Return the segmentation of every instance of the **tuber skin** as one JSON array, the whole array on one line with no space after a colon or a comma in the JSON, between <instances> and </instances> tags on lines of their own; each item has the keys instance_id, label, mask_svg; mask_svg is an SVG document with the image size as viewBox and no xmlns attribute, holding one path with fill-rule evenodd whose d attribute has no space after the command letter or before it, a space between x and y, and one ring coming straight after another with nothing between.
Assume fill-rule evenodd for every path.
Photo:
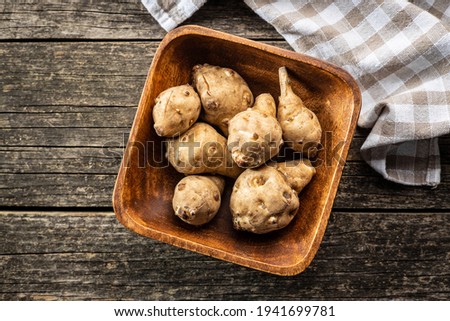
<instances>
[{"instance_id":1,"label":"tuber skin","mask_svg":"<svg viewBox=\"0 0 450 321\"><path fill-rule=\"evenodd\" d=\"M175 215L185 222L192 225L199 226L209 222L216 216L221 204L221 195L224 189L225 183L223 177L213 176L190 175L183 178L175 187L172 204Z\"/></svg>"},{"instance_id":2,"label":"tuber skin","mask_svg":"<svg viewBox=\"0 0 450 321\"><path fill-rule=\"evenodd\" d=\"M205 121L212 125L218 126L223 133L228 137L228 124L230 119L238 113L245 110L253 105L253 95L244 79L236 72L232 69L204 64L202 65L197 65L193 67L193 84L199 94L204 112L203 116Z\"/></svg>"},{"instance_id":3,"label":"tuber skin","mask_svg":"<svg viewBox=\"0 0 450 321\"><path fill-rule=\"evenodd\" d=\"M155 105L153 109L153 113L154 127L156 132L159 136L172 137L177 136L183 133L195 123L199 116L201 109L201 104L200 99L194 88L189 85L183 85L169 88L160 93L155 100Z\"/></svg>"},{"instance_id":4,"label":"tuber skin","mask_svg":"<svg viewBox=\"0 0 450 321\"><path fill-rule=\"evenodd\" d=\"M230 200L230 207L234 229L260 234L268 233L283 228L289 224L295 216L299 207L299 200L296 191L292 189L284 175L274 167L266 166L262 166L256 169L247 169L239 176L234 185Z\"/></svg>"},{"instance_id":5,"label":"tuber skin","mask_svg":"<svg viewBox=\"0 0 450 321\"><path fill-rule=\"evenodd\" d=\"M178 137L167 141L167 158L172 165L179 173L190 174L215 173L236 179L243 170L234 163L226 146L226 138L221 135L210 125L202 122L197 122L183 134Z\"/></svg>"},{"instance_id":6,"label":"tuber skin","mask_svg":"<svg viewBox=\"0 0 450 321\"><path fill-rule=\"evenodd\" d=\"M276 118L277 107L276 106L275 101L270 93L264 93L259 95L255 98L255 102L252 108L253 111L257 111L263 114L266 114Z\"/></svg>"},{"instance_id":7,"label":"tuber skin","mask_svg":"<svg viewBox=\"0 0 450 321\"><path fill-rule=\"evenodd\" d=\"M283 138L286 145L295 151L304 153L308 158L316 155L321 139L322 131L321 126L316 115L310 110L306 108L301 98L294 93L291 86L287 71L285 67L280 67L279 71L280 91L278 113L277 117L283 131Z\"/></svg>"},{"instance_id":8,"label":"tuber skin","mask_svg":"<svg viewBox=\"0 0 450 321\"><path fill-rule=\"evenodd\" d=\"M303 159L301 160L294 160L283 162L270 162L268 165L275 168L284 175L287 180L289 185L299 194L303 189L311 180L316 173L316 170L308 159Z\"/></svg>"},{"instance_id":9,"label":"tuber skin","mask_svg":"<svg viewBox=\"0 0 450 321\"><path fill-rule=\"evenodd\" d=\"M228 129L229 133L227 144L228 149L231 153L234 161L239 167L246 168L251 168L260 166L268 160L278 154L280 147L283 142L282 137L282 129L276 118L276 105L273 97L269 94L262 94L256 97L254 106L250 109L239 113L230 120Z\"/></svg>"}]
</instances>

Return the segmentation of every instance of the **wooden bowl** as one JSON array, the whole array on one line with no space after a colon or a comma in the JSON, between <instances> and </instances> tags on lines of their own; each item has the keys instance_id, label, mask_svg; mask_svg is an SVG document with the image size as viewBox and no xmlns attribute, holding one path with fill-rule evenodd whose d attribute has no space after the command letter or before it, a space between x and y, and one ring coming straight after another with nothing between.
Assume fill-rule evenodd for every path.
<instances>
[{"instance_id":1,"label":"wooden bowl","mask_svg":"<svg viewBox=\"0 0 450 321\"><path fill-rule=\"evenodd\" d=\"M294 275L300 273L309 265L317 251L325 230L360 110L361 98L357 84L347 72L326 62L301 54L198 26L184 26L167 34L156 53L151 65L118 175L113 196L113 206L118 219L124 226L142 235L193 251L252 268L280 275ZM164 149L161 138L157 136L153 128L152 111L154 100L158 94L169 87L189 83L191 68L197 63L207 63L234 69L246 80L255 96L263 92L269 92L275 97L279 97L278 68L282 66L287 67L295 92L304 100L305 104L317 114L323 129L322 141L325 148L320 151L316 176L300 195L300 210L290 225L282 230L263 235L255 235L234 230L228 205L233 181L228 179L219 213L208 225L199 228L187 225L174 215L171 203L175 185L184 176L175 171L164 158Z\"/></svg>"}]
</instances>

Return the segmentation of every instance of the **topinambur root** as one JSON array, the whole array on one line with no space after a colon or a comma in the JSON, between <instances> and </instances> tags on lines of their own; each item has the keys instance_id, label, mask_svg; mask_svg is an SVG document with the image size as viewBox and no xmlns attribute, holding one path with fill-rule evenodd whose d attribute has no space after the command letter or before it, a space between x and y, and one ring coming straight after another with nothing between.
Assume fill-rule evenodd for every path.
<instances>
[{"instance_id":1,"label":"topinambur root","mask_svg":"<svg viewBox=\"0 0 450 321\"><path fill-rule=\"evenodd\" d=\"M205 64L201 65L197 65L193 67L193 80L194 86L199 94L202 104L204 112L204 120L212 125L218 126L225 135L228 136L228 124L230 119L236 114L249 108L253 103L253 95L244 79L236 72L232 69Z\"/></svg>"},{"instance_id":2,"label":"topinambur root","mask_svg":"<svg viewBox=\"0 0 450 321\"><path fill-rule=\"evenodd\" d=\"M282 137L282 129L276 118L276 106L273 97L269 94L262 94L256 97L254 106L250 109L239 113L230 120L228 129L229 133L227 143L228 149L231 153L234 161L238 166L245 168L251 168L260 166L268 160L278 154L280 147L283 142Z\"/></svg>"},{"instance_id":3,"label":"topinambur root","mask_svg":"<svg viewBox=\"0 0 450 321\"><path fill-rule=\"evenodd\" d=\"M321 126L316 115L310 110L306 108L301 98L294 93L291 86L287 71L285 67L280 67L279 71L280 91L278 113L277 117L283 131L283 138L286 145L295 151L304 153L306 157L315 157L321 140L322 131Z\"/></svg>"},{"instance_id":4,"label":"topinambur root","mask_svg":"<svg viewBox=\"0 0 450 321\"><path fill-rule=\"evenodd\" d=\"M211 221L217 213L221 204L221 195L224 189L225 183L223 178L216 176L209 176L191 175L184 178L176 185L173 198L172 205L176 216L185 222L197 226L205 224Z\"/></svg>"},{"instance_id":5,"label":"topinambur root","mask_svg":"<svg viewBox=\"0 0 450 321\"><path fill-rule=\"evenodd\" d=\"M205 123L197 122L183 134L175 139L171 139L167 141L167 156L169 161L176 170L181 173L188 174L216 173L233 178L236 178L243 170L234 163L226 146L226 139L221 135L211 126Z\"/></svg>"},{"instance_id":6,"label":"topinambur root","mask_svg":"<svg viewBox=\"0 0 450 321\"><path fill-rule=\"evenodd\" d=\"M189 85L178 86L169 88L159 94L155 101L155 105L152 111L155 131L159 136L172 137L182 134L196 122L199 116L201 109L201 104L200 99L194 88Z\"/></svg>"}]
</instances>

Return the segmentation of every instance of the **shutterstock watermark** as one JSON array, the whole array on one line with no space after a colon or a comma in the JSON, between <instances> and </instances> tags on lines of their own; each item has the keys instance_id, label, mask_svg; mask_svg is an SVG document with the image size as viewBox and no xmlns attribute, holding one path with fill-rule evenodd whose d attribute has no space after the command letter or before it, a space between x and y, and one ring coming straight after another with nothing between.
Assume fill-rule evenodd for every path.
<instances>
[{"instance_id":1,"label":"shutterstock watermark","mask_svg":"<svg viewBox=\"0 0 450 321\"><path fill-rule=\"evenodd\" d=\"M221 144L216 141L198 141L192 134L181 140L175 139L176 143L168 143L169 139L154 141L128 141L128 133L123 133L122 141L110 141L104 144L102 151L103 156L117 158L123 158L122 166L127 168L132 167L143 168L147 167L158 168L166 168L171 166L167 156L168 150L177 162L177 168L207 166L211 168L222 166L231 168L232 166L230 151L239 143L229 145ZM342 148L351 142L342 140L336 141L333 137L333 132L327 130L324 134L321 144L307 143L303 145L304 152L296 152L288 148L282 147L279 151L278 155L272 158L273 161L300 160L304 158L309 158L312 165L316 168L323 166L331 167L336 163L339 166L345 166L345 160L342 156ZM273 149L277 147L272 144L270 138L266 138L261 142L247 142L239 146L239 149L245 152L248 158L259 157L260 153L269 153L273 154ZM310 155L317 155L314 157L307 157Z\"/></svg>"}]
</instances>

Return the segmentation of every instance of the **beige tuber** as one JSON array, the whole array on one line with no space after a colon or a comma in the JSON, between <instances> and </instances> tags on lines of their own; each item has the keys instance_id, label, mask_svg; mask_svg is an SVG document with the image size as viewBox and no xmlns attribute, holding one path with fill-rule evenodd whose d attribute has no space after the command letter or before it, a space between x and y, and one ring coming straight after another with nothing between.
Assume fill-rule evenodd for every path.
<instances>
[{"instance_id":1,"label":"beige tuber","mask_svg":"<svg viewBox=\"0 0 450 321\"><path fill-rule=\"evenodd\" d=\"M232 69L204 64L202 65L197 65L193 67L193 80L194 86L199 94L204 112L204 120L212 125L218 126L225 135L228 136L228 124L230 119L236 114L249 108L253 103L253 95L244 79L236 72Z\"/></svg>"},{"instance_id":2,"label":"beige tuber","mask_svg":"<svg viewBox=\"0 0 450 321\"><path fill-rule=\"evenodd\" d=\"M221 135L211 126L205 123L197 122L189 129L185 133L178 137L167 141L167 156L169 161L176 170L181 173L188 174L216 173L233 178L236 178L243 170L234 163L226 146L226 139Z\"/></svg>"},{"instance_id":3,"label":"beige tuber","mask_svg":"<svg viewBox=\"0 0 450 321\"><path fill-rule=\"evenodd\" d=\"M259 234L267 233L276 230L282 229L290 223L296 214L299 207L299 200L298 195L305 186L310 182L316 171L308 160L294 160L281 163L271 162L266 166L260 167L256 169L248 169L239 176L234 185L230 200L230 208L233 219L233 225L235 229L247 231Z\"/></svg>"},{"instance_id":4,"label":"beige tuber","mask_svg":"<svg viewBox=\"0 0 450 321\"><path fill-rule=\"evenodd\" d=\"M299 194L303 189L309 183L316 172L316 170L308 159L301 160L294 160L283 162L271 162L267 165L274 167L285 176L290 186Z\"/></svg>"},{"instance_id":5,"label":"beige tuber","mask_svg":"<svg viewBox=\"0 0 450 321\"><path fill-rule=\"evenodd\" d=\"M262 94L256 97L254 106L250 109L239 113L230 120L228 129L229 133L227 144L228 149L231 153L234 161L238 166L245 168L251 168L260 166L268 160L278 154L280 146L283 142L282 137L282 130L276 118L276 106L273 97L269 94Z\"/></svg>"},{"instance_id":6,"label":"beige tuber","mask_svg":"<svg viewBox=\"0 0 450 321\"><path fill-rule=\"evenodd\" d=\"M256 169L247 169L239 176L234 185L230 200L230 207L234 229L252 232L258 234L262 234L281 229L289 224L296 214L299 207L299 201L297 193L292 189L284 175L274 167L267 166L263 166Z\"/></svg>"},{"instance_id":7,"label":"beige tuber","mask_svg":"<svg viewBox=\"0 0 450 321\"><path fill-rule=\"evenodd\" d=\"M287 146L298 152L302 152L308 157L313 157L316 153L321 140L322 130L317 117L312 111L306 108L301 98L294 93L291 86L287 71L285 67L281 67L279 70L280 89L281 93L279 99L278 113L277 117L283 131L283 138Z\"/></svg>"},{"instance_id":8,"label":"beige tuber","mask_svg":"<svg viewBox=\"0 0 450 321\"><path fill-rule=\"evenodd\" d=\"M217 213L221 204L221 195L224 189L225 183L223 178L216 176L209 176L192 175L185 177L176 185L173 198L172 205L176 216L185 222L196 226L205 224L211 221Z\"/></svg>"},{"instance_id":9,"label":"beige tuber","mask_svg":"<svg viewBox=\"0 0 450 321\"><path fill-rule=\"evenodd\" d=\"M183 133L197 121L201 110L201 104L200 99L194 88L189 85L183 85L169 88L160 93L155 100L155 105L153 109L153 113L154 127L156 132L159 136L172 137L177 136Z\"/></svg>"}]
</instances>

